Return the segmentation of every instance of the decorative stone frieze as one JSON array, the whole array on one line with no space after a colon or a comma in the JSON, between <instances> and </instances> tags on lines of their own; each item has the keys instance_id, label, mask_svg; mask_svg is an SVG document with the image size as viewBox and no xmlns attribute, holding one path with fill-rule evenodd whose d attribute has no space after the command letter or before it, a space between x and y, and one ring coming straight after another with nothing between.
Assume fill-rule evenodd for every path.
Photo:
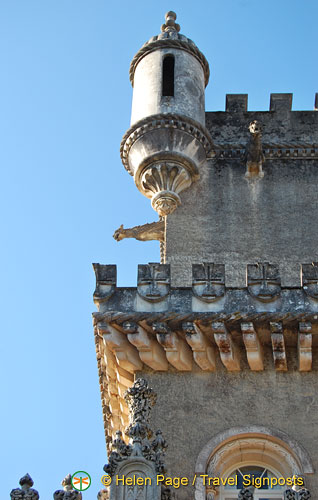
<instances>
[{"instance_id":1,"label":"decorative stone frieze","mask_svg":"<svg viewBox=\"0 0 318 500\"><path fill-rule=\"evenodd\" d=\"M74 489L73 488L71 480L71 474L68 474L62 481L61 483L63 487L63 490L58 490L54 492L53 496L54 500L82 500L82 496L81 492Z\"/></svg>"},{"instance_id":2,"label":"decorative stone frieze","mask_svg":"<svg viewBox=\"0 0 318 500\"><path fill-rule=\"evenodd\" d=\"M197 325L193 322L183 322L182 327L185 334L186 341L191 347L193 352L193 356L194 360L200 368L204 371L215 371L215 349L211 342L203 333Z\"/></svg>"},{"instance_id":3,"label":"decorative stone frieze","mask_svg":"<svg viewBox=\"0 0 318 500\"><path fill-rule=\"evenodd\" d=\"M38 491L32 488L32 487L34 483L30 475L28 473L20 479L19 483L21 487L22 488L18 488L11 490L10 496L11 500L39 500L40 497Z\"/></svg>"},{"instance_id":4,"label":"decorative stone frieze","mask_svg":"<svg viewBox=\"0 0 318 500\"><path fill-rule=\"evenodd\" d=\"M241 329L246 350L248 362L251 369L255 371L260 371L264 369L263 358L263 352L261 344L252 322L242 322L241 325Z\"/></svg>"},{"instance_id":5,"label":"decorative stone frieze","mask_svg":"<svg viewBox=\"0 0 318 500\"><path fill-rule=\"evenodd\" d=\"M309 322L299 322L298 341L298 353L299 371L310 371L312 368L312 324Z\"/></svg>"},{"instance_id":6,"label":"decorative stone frieze","mask_svg":"<svg viewBox=\"0 0 318 500\"><path fill-rule=\"evenodd\" d=\"M158 302L162 301L168 297L170 289L170 264L149 263L148 265L138 265L138 275L137 292L141 298L149 302Z\"/></svg>"},{"instance_id":7,"label":"decorative stone frieze","mask_svg":"<svg viewBox=\"0 0 318 500\"><path fill-rule=\"evenodd\" d=\"M303 289L308 296L318 301L318 262L313 262L310 264L302 264L301 268L301 272L302 282Z\"/></svg>"},{"instance_id":8,"label":"decorative stone frieze","mask_svg":"<svg viewBox=\"0 0 318 500\"><path fill-rule=\"evenodd\" d=\"M195 296L201 300L208 303L217 301L219 299L224 296L225 290L225 264L204 263L202 264L192 264L192 289Z\"/></svg>"},{"instance_id":9,"label":"decorative stone frieze","mask_svg":"<svg viewBox=\"0 0 318 500\"><path fill-rule=\"evenodd\" d=\"M171 364L176 368L181 371L191 371L193 361L191 349L183 339L179 337L177 333L172 331L165 323L161 322L155 322L151 325L155 333L158 341L163 347L166 353L167 360Z\"/></svg>"},{"instance_id":10,"label":"decorative stone frieze","mask_svg":"<svg viewBox=\"0 0 318 500\"><path fill-rule=\"evenodd\" d=\"M251 296L263 302L271 302L279 297L281 290L281 283L278 266L267 262L250 265L247 265L247 284L248 290Z\"/></svg>"},{"instance_id":11,"label":"decorative stone frieze","mask_svg":"<svg viewBox=\"0 0 318 500\"><path fill-rule=\"evenodd\" d=\"M287 371L287 361L286 357L285 344L283 332L283 328L282 323L274 322L270 322L271 335L273 355L275 369L278 371Z\"/></svg>"},{"instance_id":12,"label":"decorative stone frieze","mask_svg":"<svg viewBox=\"0 0 318 500\"><path fill-rule=\"evenodd\" d=\"M164 349L158 343L152 334L152 336L141 326L131 322L123 322L123 328L127 335L128 340L138 349L139 355L141 360L152 369L160 371L166 371L168 368L168 362L165 353Z\"/></svg>"},{"instance_id":13,"label":"decorative stone frieze","mask_svg":"<svg viewBox=\"0 0 318 500\"><path fill-rule=\"evenodd\" d=\"M318 159L318 146L315 144L300 143L280 144L267 144L263 143L263 152L265 160L275 160L280 159L297 160L302 159L307 160ZM244 157L246 149L246 145L242 144L215 144L213 150L212 148L209 154L209 158L215 158L219 160L236 160L241 161L242 157Z\"/></svg>"},{"instance_id":14,"label":"decorative stone frieze","mask_svg":"<svg viewBox=\"0 0 318 500\"><path fill-rule=\"evenodd\" d=\"M117 269L116 265L102 265L98 263L94 263L93 266L96 278L96 288L93 296L94 302L98 307L100 302L104 302L108 300L113 294L116 288L117 280Z\"/></svg>"},{"instance_id":15,"label":"decorative stone frieze","mask_svg":"<svg viewBox=\"0 0 318 500\"><path fill-rule=\"evenodd\" d=\"M214 336L215 341L219 349L221 360L225 367L230 371L240 371L240 366L237 348L234 344L231 336L223 322L212 322L212 325L211 325Z\"/></svg>"}]
</instances>

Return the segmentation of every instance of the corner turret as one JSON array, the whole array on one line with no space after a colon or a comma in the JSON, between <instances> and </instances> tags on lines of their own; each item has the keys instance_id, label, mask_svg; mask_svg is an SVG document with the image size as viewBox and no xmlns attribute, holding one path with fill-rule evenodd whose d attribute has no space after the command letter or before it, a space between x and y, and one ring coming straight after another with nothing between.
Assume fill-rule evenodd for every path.
<instances>
[{"instance_id":1,"label":"corner turret","mask_svg":"<svg viewBox=\"0 0 318 500\"><path fill-rule=\"evenodd\" d=\"M161 34L150 39L137 53L133 59L130 68L130 79L134 89L132 106L131 127L124 136L121 146L121 156L124 166L134 178L137 188L147 197L151 199L152 206L160 216L165 216L173 212L181 202L179 194L199 178L200 167L205 160L212 146L210 135L205 127L205 106L204 91L209 79L209 66L205 57L191 40L179 33L180 27L176 22L176 14L171 11L166 14L165 23L161 28Z\"/></svg>"}]
</instances>

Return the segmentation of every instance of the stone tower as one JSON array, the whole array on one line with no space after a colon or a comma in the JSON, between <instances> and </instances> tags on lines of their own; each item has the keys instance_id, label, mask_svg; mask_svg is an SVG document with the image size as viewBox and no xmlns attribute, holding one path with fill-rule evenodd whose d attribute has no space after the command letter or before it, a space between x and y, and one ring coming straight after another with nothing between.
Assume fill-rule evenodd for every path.
<instances>
[{"instance_id":1,"label":"stone tower","mask_svg":"<svg viewBox=\"0 0 318 500\"><path fill-rule=\"evenodd\" d=\"M166 459L168 476L189 478L189 484L175 490L176 497L182 499L234 499L249 480L262 483L254 491L254 499L282 500L286 489L294 487L288 498L296 498L304 483L314 494L318 489L318 450L318 354L317 350L318 318L318 112L318 97L313 111L292 111L292 94L271 94L269 112L248 111L246 95L227 95L225 112L204 112L204 89L209 77L209 64L194 43L180 32L175 13L169 12L158 36L153 37L138 51L131 64L130 78L134 88L131 125L121 144L122 161L141 193L148 197L159 216L159 221L128 229L121 227L115 232L115 238L133 237L140 240L153 239L161 242L161 263L139 264L136 288L116 288L116 266L94 264L96 279L94 325L106 438L109 451L117 430L124 432L129 425L127 403L124 395L138 377L144 378L159 396L151 418L152 425L162 430L169 444ZM233 478L234 484L219 481Z\"/></svg>"}]
</instances>

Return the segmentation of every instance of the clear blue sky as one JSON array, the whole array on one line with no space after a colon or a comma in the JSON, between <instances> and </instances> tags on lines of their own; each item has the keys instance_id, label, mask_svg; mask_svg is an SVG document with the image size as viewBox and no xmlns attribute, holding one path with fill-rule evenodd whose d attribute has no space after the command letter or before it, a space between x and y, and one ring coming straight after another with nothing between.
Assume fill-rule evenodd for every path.
<instances>
[{"instance_id":1,"label":"clear blue sky","mask_svg":"<svg viewBox=\"0 0 318 500\"><path fill-rule=\"evenodd\" d=\"M158 244L127 240L117 243L111 238L114 231L122 222L126 228L157 219L148 200L139 193L121 163L118 150L122 136L129 126L132 89L128 77L129 64L133 56L145 41L159 32L166 10L176 10L182 33L195 41L210 62L211 79L206 92L206 110L224 110L225 93L249 93L249 110L267 110L271 92L294 92L294 109L313 109L314 95L318 91L317 48L318 0L211 0L194 2L187 0L156 1L56 0L0 0L0 83L1 247L0 299L1 309L1 444L2 498L8 498L11 488L17 487L19 478L27 472L31 474L42 499L50 499L65 475L80 469L91 473L93 485L84 495L85 500L95 500L106 459L102 417L91 315L95 308L92 299L95 282L91 263L117 264L119 286L136 286L137 263L160 260Z\"/></svg>"}]
</instances>

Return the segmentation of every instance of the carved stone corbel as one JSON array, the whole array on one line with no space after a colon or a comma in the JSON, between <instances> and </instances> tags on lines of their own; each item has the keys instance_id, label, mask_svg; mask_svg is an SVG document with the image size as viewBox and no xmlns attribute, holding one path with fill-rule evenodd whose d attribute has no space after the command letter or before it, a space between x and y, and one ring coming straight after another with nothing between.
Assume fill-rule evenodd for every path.
<instances>
[{"instance_id":1,"label":"carved stone corbel","mask_svg":"<svg viewBox=\"0 0 318 500\"><path fill-rule=\"evenodd\" d=\"M219 349L221 360L225 367L230 371L240 371L240 365L238 356L238 352L234 344L231 336L223 322L212 322L212 330L214 334L214 338L217 345Z\"/></svg>"},{"instance_id":2,"label":"carved stone corbel","mask_svg":"<svg viewBox=\"0 0 318 500\"><path fill-rule=\"evenodd\" d=\"M127 322L122 325L124 331L126 331L129 342L137 348L141 359L146 365L150 366L153 370L160 371L166 371L168 368L168 362L164 350L150 334L143 328L139 325L135 323L133 327L131 322Z\"/></svg>"},{"instance_id":3,"label":"carved stone corbel","mask_svg":"<svg viewBox=\"0 0 318 500\"><path fill-rule=\"evenodd\" d=\"M312 324L309 322L299 322L298 341L298 351L299 371L311 371L312 367Z\"/></svg>"},{"instance_id":4,"label":"carved stone corbel","mask_svg":"<svg viewBox=\"0 0 318 500\"><path fill-rule=\"evenodd\" d=\"M257 334L254 328L253 323L249 322L241 323L241 329L246 350L248 362L251 369L255 371L260 371L264 369L263 360L263 352L261 344Z\"/></svg>"},{"instance_id":5,"label":"carved stone corbel","mask_svg":"<svg viewBox=\"0 0 318 500\"><path fill-rule=\"evenodd\" d=\"M140 359L138 352L135 347L130 344L125 335L114 328L110 325L101 323L98 326L98 331L103 337L108 347L112 350L116 357L119 366L120 366L129 372L134 372L142 369L142 362Z\"/></svg>"},{"instance_id":6,"label":"carved stone corbel","mask_svg":"<svg viewBox=\"0 0 318 500\"><path fill-rule=\"evenodd\" d=\"M207 339L203 333L195 323L191 322L185 322L181 325L184 332L187 343L191 346L193 353L193 357L195 361L200 368L205 371L215 371L215 351L214 347L209 339Z\"/></svg>"},{"instance_id":7,"label":"carved stone corbel","mask_svg":"<svg viewBox=\"0 0 318 500\"><path fill-rule=\"evenodd\" d=\"M194 295L199 299L207 303L214 302L224 296L225 290L225 264L204 263L202 264L192 264L192 290Z\"/></svg>"},{"instance_id":8,"label":"carved stone corbel","mask_svg":"<svg viewBox=\"0 0 318 500\"><path fill-rule=\"evenodd\" d=\"M287 362L286 355L285 346L282 323L270 322L271 337L274 362L275 369L278 371L287 371Z\"/></svg>"},{"instance_id":9,"label":"carved stone corbel","mask_svg":"<svg viewBox=\"0 0 318 500\"><path fill-rule=\"evenodd\" d=\"M308 296L318 301L318 262L313 262L310 264L302 264L301 268L301 272L302 284L303 289Z\"/></svg>"},{"instance_id":10,"label":"carved stone corbel","mask_svg":"<svg viewBox=\"0 0 318 500\"><path fill-rule=\"evenodd\" d=\"M156 322L151 326L156 334L158 342L162 345L165 351L168 362L172 364L176 368L180 371L191 371L193 359L191 350L187 343L168 327L165 323L161 322Z\"/></svg>"}]
</instances>

